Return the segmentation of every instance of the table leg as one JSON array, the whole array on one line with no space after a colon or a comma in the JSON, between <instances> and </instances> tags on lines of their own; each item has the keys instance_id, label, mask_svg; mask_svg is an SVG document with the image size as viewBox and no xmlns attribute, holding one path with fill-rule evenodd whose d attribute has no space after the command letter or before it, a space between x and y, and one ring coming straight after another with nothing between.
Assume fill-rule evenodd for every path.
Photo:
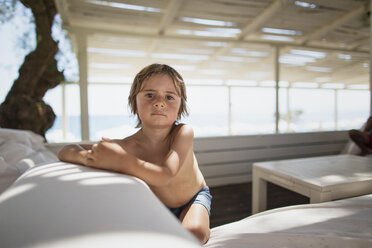
<instances>
[{"instance_id":1,"label":"table leg","mask_svg":"<svg viewBox=\"0 0 372 248\"><path fill-rule=\"evenodd\" d=\"M260 177L260 173L257 171L253 171L252 195L252 214L253 214L266 210L267 198L267 182L263 179Z\"/></svg>"},{"instance_id":2,"label":"table leg","mask_svg":"<svg viewBox=\"0 0 372 248\"><path fill-rule=\"evenodd\" d=\"M332 195L330 191L326 192L320 192L312 190L311 189L310 198L310 203L316 203L327 202L332 200Z\"/></svg>"}]
</instances>

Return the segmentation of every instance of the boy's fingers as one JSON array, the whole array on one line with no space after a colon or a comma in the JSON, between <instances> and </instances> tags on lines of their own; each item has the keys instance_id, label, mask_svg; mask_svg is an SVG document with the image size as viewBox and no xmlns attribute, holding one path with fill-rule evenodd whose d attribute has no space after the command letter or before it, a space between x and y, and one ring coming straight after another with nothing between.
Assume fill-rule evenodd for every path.
<instances>
[{"instance_id":1,"label":"boy's fingers","mask_svg":"<svg viewBox=\"0 0 372 248\"><path fill-rule=\"evenodd\" d=\"M88 150L86 154L86 157L92 159L93 159L93 150Z\"/></svg>"},{"instance_id":2,"label":"boy's fingers","mask_svg":"<svg viewBox=\"0 0 372 248\"><path fill-rule=\"evenodd\" d=\"M89 166L93 166L95 162L95 158L92 150L88 150L86 154L85 161L85 165Z\"/></svg>"},{"instance_id":3,"label":"boy's fingers","mask_svg":"<svg viewBox=\"0 0 372 248\"><path fill-rule=\"evenodd\" d=\"M94 160L90 158L87 158L85 164L86 166L93 167L94 165Z\"/></svg>"},{"instance_id":4,"label":"boy's fingers","mask_svg":"<svg viewBox=\"0 0 372 248\"><path fill-rule=\"evenodd\" d=\"M94 153L94 150L95 152L98 146L98 144L93 144L92 147L91 151L93 151L90 153Z\"/></svg>"},{"instance_id":5,"label":"boy's fingers","mask_svg":"<svg viewBox=\"0 0 372 248\"><path fill-rule=\"evenodd\" d=\"M86 165L91 166L93 166L95 162L96 158L94 152L92 150L88 150L86 154L86 157L85 161Z\"/></svg>"}]
</instances>

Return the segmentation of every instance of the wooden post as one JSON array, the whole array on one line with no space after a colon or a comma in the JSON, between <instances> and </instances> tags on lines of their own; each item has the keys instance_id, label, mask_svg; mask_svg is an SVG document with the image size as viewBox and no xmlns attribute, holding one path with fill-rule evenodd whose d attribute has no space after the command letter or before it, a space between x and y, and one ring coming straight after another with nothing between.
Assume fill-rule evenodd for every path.
<instances>
[{"instance_id":1,"label":"wooden post","mask_svg":"<svg viewBox=\"0 0 372 248\"><path fill-rule=\"evenodd\" d=\"M81 120L81 137L83 141L89 141L89 127L88 104L88 69L87 46L87 34L83 33L77 34L78 57L79 69L79 73L80 81L79 79L80 91L80 104L81 114L80 112Z\"/></svg>"}]
</instances>

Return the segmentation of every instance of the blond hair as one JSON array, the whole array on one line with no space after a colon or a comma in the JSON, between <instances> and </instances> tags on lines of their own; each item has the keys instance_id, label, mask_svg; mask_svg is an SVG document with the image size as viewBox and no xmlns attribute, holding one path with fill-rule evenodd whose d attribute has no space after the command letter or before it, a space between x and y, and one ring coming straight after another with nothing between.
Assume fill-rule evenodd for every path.
<instances>
[{"instance_id":1,"label":"blond hair","mask_svg":"<svg viewBox=\"0 0 372 248\"><path fill-rule=\"evenodd\" d=\"M172 78L176 91L178 95L181 99L181 103L177 118L177 122L182 116L188 115L188 112L186 104L187 98L185 85L182 77L176 70L169 66L165 64L152 64L147 66L140 71L135 77L133 81L128 99L128 103L131 110L132 114L137 115L137 123L136 128L141 127L142 123L138 115L137 108L136 98L137 94L141 91L143 87L144 81L154 75L160 74L164 74L168 75Z\"/></svg>"}]
</instances>

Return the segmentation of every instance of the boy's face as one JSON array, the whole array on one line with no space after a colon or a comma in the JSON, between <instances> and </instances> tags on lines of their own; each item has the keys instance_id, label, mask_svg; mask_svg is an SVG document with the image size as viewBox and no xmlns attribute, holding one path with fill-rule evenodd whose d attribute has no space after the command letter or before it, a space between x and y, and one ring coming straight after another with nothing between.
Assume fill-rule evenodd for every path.
<instances>
[{"instance_id":1,"label":"boy's face","mask_svg":"<svg viewBox=\"0 0 372 248\"><path fill-rule=\"evenodd\" d=\"M141 90L136 97L137 109L137 113L142 122L142 126L148 125L153 126L169 126L173 124L177 119L181 103L181 99L178 95L172 79L169 75L165 74L155 74L143 82L143 86Z\"/></svg>"}]
</instances>

